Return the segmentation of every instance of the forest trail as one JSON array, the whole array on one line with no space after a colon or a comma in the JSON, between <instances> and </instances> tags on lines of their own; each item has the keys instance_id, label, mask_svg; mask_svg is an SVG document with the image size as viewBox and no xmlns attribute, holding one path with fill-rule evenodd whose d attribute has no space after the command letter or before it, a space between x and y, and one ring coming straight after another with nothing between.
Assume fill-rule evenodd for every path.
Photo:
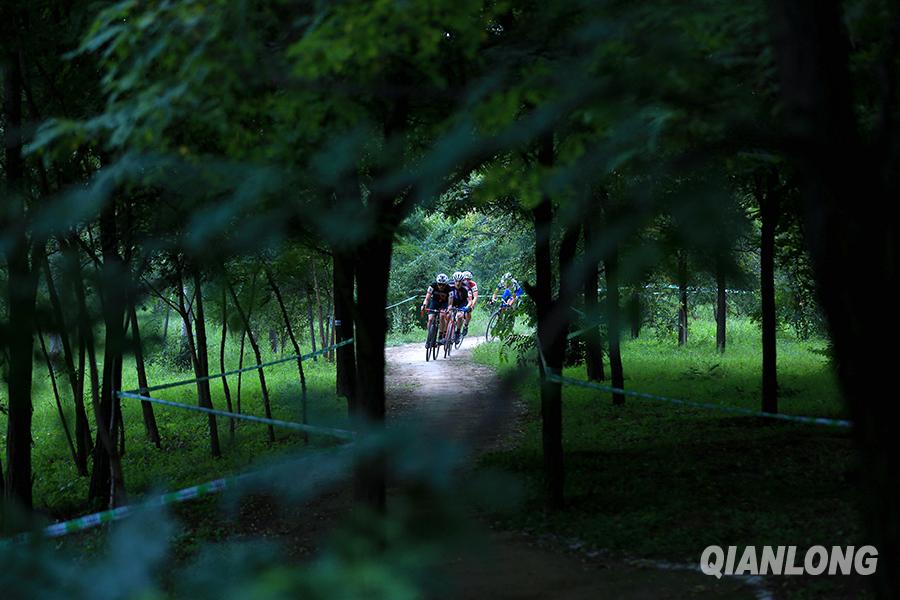
<instances>
[{"instance_id":1,"label":"forest trail","mask_svg":"<svg viewBox=\"0 0 900 600\"><path fill-rule=\"evenodd\" d=\"M482 543L448 559L447 580L451 582L442 598L592 599L609 597L634 599L715 598L772 598L765 590L734 579L720 580L684 569L644 564L564 548L559 540L538 539L519 533L494 531L481 538ZM476 454L514 441L527 410L509 389L504 389L493 370L472 360L471 351L482 339L472 335L448 359L426 362L422 342L386 348L387 423L415 422L442 436L464 444Z\"/></svg>"}]
</instances>

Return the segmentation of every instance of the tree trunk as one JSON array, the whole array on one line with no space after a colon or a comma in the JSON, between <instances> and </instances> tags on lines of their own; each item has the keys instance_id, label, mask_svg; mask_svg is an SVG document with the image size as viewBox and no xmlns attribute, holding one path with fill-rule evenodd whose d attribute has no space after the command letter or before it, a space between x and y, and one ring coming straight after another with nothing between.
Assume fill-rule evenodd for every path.
<instances>
[{"instance_id":1,"label":"tree trunk","mask_svg":"<svg viewBox=\"0 0 900 600\"><path fill-rule=\"evenodd\" d=\"M58 415L60 419L71 455L77 468L78 465L78 457L69 426L67 422L63 408L52 361L46 347L42 332L38 328L38 337L42 353L44 357L50 379L52 391L58 411Z\"/></svg>"},{"instance_id":2,"label":"tree trunk","mask_svg":"<svg viewBox=\"0 0 900 600\"><path fill-rule=\"evenodd\" d=\"M636 291L632 291L628 304L628 308L630 325L630 334L632 339L638 339L640 334L643 318L640 293Z\"/></svg>"},{"instance_id":3,"label":"tree trunk","mask_svg":"<svg viewBox=\"0 0 900 600\"><path fill-rule=\"evenodd\" d=\"M777 413L778 409L776 319L774 267L775 236L780 207L774 186L770 176L768 184L757 181L756 194L760 209L761 227L760 268L762 327L762 410L766 412Z\"/></svg>"},{"instance_id":4,"label":"tree trunk","mask_svg":"<svg viewBox=\"0 0 900 600\"><path fill-rule=\"evenodd\" d=\"M242 396L242 370L244 365L245 347L247 332L246 330L242 330L239 354L239 360L237 381L236 408L237 414L241 414L242 408L241 402Z\"/></svg>"},{"instance_id":5,"label":"tree trunk","mask_svg":"<svg viewBox=\"0 0 900 600\"><path fill-rule=\"evenodd\" d=\"M258 342L253 334L251 325L246 312L242 309L232 284L228 281L228 288L234 305L242 321L247 332L248 338L258 364L262 364L262 357ZM271 419L272 415L267 385L264 371L261 366L257 371L260 383L265 417ZM274 430L272 426L268 424L267 428L269 441L274 443L275 439Z\"/></svg>"},{"instance_id":6,"label":"tree trunk","mask_svg":"<svg viewBox=\"0 0 900 600\"><path fill-rule=\"evenodd\" d=\"M313 303L312 296L312 291L308 287L307 292L307 314L309 325L309 330L311 345L311 350L314 354L317 350L316 336L314 328L315 326L312 303ZM318 358L314 356L312 361L317 362Z\"/></svg>"},{"instance_id":7,"label":"tree trunk","mask_svg":"<svg viewBox=\"0 0 900 600\"><path fill-rule=\"evenodd\" d=\"M536 304L537 312L537 338L538 348L546 364L546 372L542 367L541 390L542 440L544 469L545 501L550 510L560 510L564 504L564 458L562 440L562 390L559 382L549 380L545 374L561 374L565 347L565 328L560 321L569 317L560 314L555 308L552 296L553 284L553 269L551 255L553 212L552 201L546 194L532 211L535 236L535 254L536 284L529 292ZM551 168L554 162L553 138L551 134L541 140L537 158L543 168Z\"/></svg>"},{"instance_id":8,"label":"tree trunk","mask_svg":"<svg viewBox=\"0 0 900 600\"><path fill-rule=\"evenodd\" d=\"M367 290L365 299L358 299L355 305L355 314L359 316L356 325L357 375L358 386L355 391L359 409L358 415L366 419L368 426L379 430L384 427L385 407L384 375L385 371L384 347L386 342L387 326L384 308L387 303L387 282L389 277L392 248L392 238L385 233L376 233L374 238L362 246L358 255L359 262L356 271L358 288ZM384 511L386 500L386 465L383 455L364 457L356 469L354 477L354 491L356 500L378 511Z\"/></svg>"},{"instance_id":9,"label":"tree trunk","mask_svg":"<svg viewBox=\"0 0 900 600\"><path fill-rule=\"evenodd\" d=\"M313 283L314 287L316 308L318 319L319 338L321 343L321 348L324 350L327 346L327 340L325 334L323 313L319 287L315 262L312 262Z\"/></svg>"},{"instance_id":10,"label":"tree trunk","mask_svg":"<svg viewBox=\"0 0 900 600\"><path fill-rule=\"evenodd\" d=\"M727 315L726 292L726 285L723 260L717 257L716 264L716 310L715 314L716 324L716 345L719 353L724 353L726 346L726 329Z\"/></svg>"},{"instance_id":11,"label":"tree trunk","mask_svg":"<svg viewBox=\"0 0 900 600\"><path fill-rule=\"evenodd\" d=\"M19 52L12 52L5 57L4 86L4 134L6 190L5 211L0 222L5 230L15 237L6 247L8 324L6 333L8 355L7 386L7 494L29 512L32 507L32 471L31 458L32 436L32 376L35 322L36 278L29 260L30 243L24 232L17 235L13 232L23 230L25 225L25 172L22 154L22 78Z\"/></svg>"},{"instance_id":12,"label":"tree trunk","mask_svg":"<svg viewBox=\"0 0 900 600\"><path fill-rule=\"evenodd\" d=\"M279 349L278 342L278 333L274 327L268 327L268 335L270 347L273 354L277 354Z\"/></svg>"},{"instance_id":13,"label":"tree trunk","mask_svg":"<svg viewBox=\"0 0 900 600\"><path fill-rule=\"evenodd\" d=\"M354 297L353 283L354 275L354 261L345 249L333 247L333 267L332 271L334 294L334 328L337 344L353 337L354 323L353 309ZM336 393L347 398L349 414L353 414L355 410L354 389L356 366L354 343L336 349Z\"/></svg>"},{"instance_id":14,"label":"tree trunk","mask_svg":"<svg viewBox=\"0 0 900 600\"><path fill-rule=\"evenodd\" d=\"M624 379L620 345L621 333L620 300L618 276L618 247L613 246L605 260L605 267L607 290L608 333L609 343L609 355L612 387L624 390ZM626 399L623 394L617 392L613 394L613 405L623 405Z\"/></svg>"},{"instance_id":15,"label":"tree trunk","mask_svg":"<svg viewBox=\"0 0 900 600\"><path fill-rule=\"evenodd\" d=\"M677 258L677 274L679 297L678 324L678 345L683 346L687 344L688 334L688 315L687 274L687 259L685 251L679 251Z\"/></svg>"},{"instance_id":16,"label":"tree trunk","mask_svg":"<svg viewBox=\"0 0 900 600\"><path fill-rule=\"evenodd\" d=\"M133 300L129 305L129 315L131 323L131 333L136 369L141 396L147 396L149 385L146 371L141 338L136 310ZM141 401L142 413L146 436L157 448L161 447L160 436L154 413L153 406L150 402Z\"/></svg>"},{"instance_id":17,"label":"tree trunk","mask_svg":"<svg viewBox=\"0 0 900 600\"><path fill-rule=\"evenodd\" d=\"M283 320L289 337L297 357L297 363L301 394L302 423L307 424L307 385L302 361L300 348L293 330L290 318L280 290L268 267L265 271L268 283L274 294L281 311ZM308 441L308 438L304 432L304 441Z\"/></svg>"},{"instance_id":18,"label":"tree trunk","mask_svg":"<svg viewBox=\"0 0 900 600\"><path fill-rule=\"evenodd\" d=\"M594 325L599 319L598 295L599 281L599 261L595 258L596 254L594 234L594 224L590 217L585 220L584 227L584 247L585 259L590 263L586 269L587 275L585 279L583 288L586 326ZM585 335L586 357L585 357L587 376L589 381L605 381L602 340L599 325L590 328Z\"/></svg>"},{"instance_id":19,"label":"tree trunk","mask_svg":"<svg viewBox=\"0 0 900 600\"><path fill-rule=\"evenodd\" d=\"M95 406L98 439L95 445L94 464L90 492L91 497L111 507L117 506L125 501L125 484L116 441L119 436L118 427L121 401L115 393L120 390L123 351L125 347L124 320L129 282L125 276L126 271L118 249L119 242L116 211L117 199L113 195L101 210L99 221L100 225L100 241L103 263L100 272L102 284L101 293L105 331L104 351L99 403Z\"/></svg>"},{"instance_id":20,"label":"tree trunk","mask_svg":"<svg viewBox=\"0 0 900 600\"><path fill-rule=\"evenodd\" d=\"M92 449L91 432L84 402L84 347L83 340L80 341L79 368L75 368L73 353L62 307L62 303L59 297L46 253L42 253L41 260L52 311L54 316L55 326L60 333L60 339L62 347L62 354L72 394L75 411L75 426L76 468L79 475L87 477L88 471L87 460ZM67 261L71 262L71 257L67 257Z\"/></svg>"},{"instance_id":21,"label":"tree trunk","mask_svg":"<svg viewBox=\"0 0 900 600\"><path fill-rule=\"evenodd\" d=\"M163 325L162 345L164 349L167 341L168 332L169 328L169 323L171 308L166 302L166 307Z\"/></svg>"},{"instance_id":22,"label":"tree trunk","mask_svg":"<svg viewBox=\"0 0 900 600\"><path fill-rule=\"evenodd\" d=\"M776 28L775 46L782 83L781 89L790 136L786 147L798 168L806 211L805 224L821 305L828 322L840 384L854 420L854 435L862 452L857 463L861 466L860 510L869 531L866 539L878 549L878 564L886 565L869 578L879 598L900 598L900 498L900 437L896 432L898 405L886 391L893 387L894 354L885 350L884 341L897 339L897 320L884 318L884 312L872 309L872 285L853 285L854 281L867 282L887 290L896 289L897 220L886 217L885 207L897 202L898 162L896 127L891 121L895 109L893 85L885 85L881 119L865 137L876 143L865 142L858 129L849 68L849 42L839 1L793 0L771 4ZM885 73L895 76L895 54L885 59Z\"/></svg>"},{"instance_id":23,"label":"tree trunk","mask_svg":"<svg viewBox=\"0 0 900 600\"><path fill-rule=\"evenodd\" d=\"M197 379L202 378L198 383L199 400L201 406L209 409L213 408L209 378L208 347L208 341L205 322L202 281L199 270L195 265L192 269L195 295L196 316L195 320L196 338ZM212 455L217 458L221 453L216 416L211 414L208 417Z\"/></svg>"},{"instance_id":24,"label":"tree trunk","mask_svg":"<svg viewBox=\"0 0 900 600\"><path fill-rule=\"evenodd\" d=\"M225 358L225 352L227 336L227 291L223 286L222 291L222 326L220 346L219 350L220 368L223 374L226 372ZM232 400L229 386L227 376L223 375L222 378L223 392L225 397L227 412L233 412ZM234 440L236 419L232 418L229 421L229 434L232 441Z\"/></svg>"}]
</instances>

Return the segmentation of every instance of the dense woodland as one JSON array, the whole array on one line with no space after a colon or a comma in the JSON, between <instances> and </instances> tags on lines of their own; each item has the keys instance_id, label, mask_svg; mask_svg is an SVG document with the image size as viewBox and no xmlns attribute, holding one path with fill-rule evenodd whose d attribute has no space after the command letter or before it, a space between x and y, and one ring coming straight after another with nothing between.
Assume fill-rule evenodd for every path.
<instances>
[{"instance_id":1,"label":"dense woodland","mask_svg":"<svg viewBox=\"0 0 900 600\"><path fill-rule=\"evenodd\" d=\"M878 0L684 3L454 1L295 3L272 0L3 2L0 14L2 89L0 184L2 439L0 531L11 536L59 519L129 504L160 480L135 466L159 460L191 481L207 480L189 464L237 468L263 456L329 447L312 433L287 435L222 417L184 414L116 394L196 377L178 398L201 407L352 428L372 443L340 472L352 479L354 501L373 519L390 512L388 492L403 443L379 438L385 428L385 346L425 339L418 302L384 308L423 292L437 273L471 269L486 301L507 271L519 279L527 293L501 340L478 350L533 392L541 514L571 515L568 444L568 406L562 383L546 375L576 369L587 380L625 391L646 377L640 352L658 352L676 362L699 351L717 366L737 356L755 379L744 386L748 408L772 414L817 411L791 399L800 384L780 382L783 342L821 361L813 386L832 386L843 403L812 415L851 418L855 476L840 485L853 490L860 535L879 548L882 566L870 587L881 597L897 597L900 548L896 414L889 392L891 320L876 296L895 282L895 223L887 212L897 196L900 7ZM319 350L317 357L210 379L217 374ZM627 410L634 401L617 391L592 397L610 410ZM764 463L782 451L761 438L746 447ZM294 588L321 594L328 576L314 572ZM379 537L361 526L355 535Z\"/></svg>"}]
</instances>

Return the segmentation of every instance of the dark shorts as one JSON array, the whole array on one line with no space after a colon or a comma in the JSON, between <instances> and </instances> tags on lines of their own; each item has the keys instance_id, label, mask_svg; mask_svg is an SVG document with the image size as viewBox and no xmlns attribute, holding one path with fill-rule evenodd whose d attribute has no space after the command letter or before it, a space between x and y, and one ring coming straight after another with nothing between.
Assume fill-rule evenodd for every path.
<instances>
[{"instance_id":1,"label":"dark shorts","mask_svg":"<svg viewBox=\"0 0 900 600\"><path fill-rule=\"evenodd\" d=\"M443 301L438 301L435 297L431 297L428 308L432 310L444 310L448 308L448 298Z\"/></svg>"}]
</instances>

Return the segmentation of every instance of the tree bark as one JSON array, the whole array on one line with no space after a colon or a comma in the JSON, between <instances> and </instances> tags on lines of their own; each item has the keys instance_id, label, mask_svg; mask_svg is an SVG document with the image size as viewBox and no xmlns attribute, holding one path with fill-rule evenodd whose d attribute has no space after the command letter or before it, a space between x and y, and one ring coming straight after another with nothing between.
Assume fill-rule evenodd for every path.
<instances>
[{"instance_id":1,"label":"tree bark","mask_svg":"<svg viewBox=\"0 0 900 600\"><path fill-rule=\"evenodd\" d=\"M36 294L37 282L29 258L31 244L25 233L14 235L14 231L24 231L25 205L25 172L22 154L22 78L19 52L15 51L5 56L4 87L4 128L6 208L1 225L15 237L8 245L5 253L7 265L8 354L7 389L7 494L29 512L32 507L32 467L31 463L32 429L32 381Z\"/></svg>"},{"instance_id":2,"label":"tree bark","mask_svg":"<svg viewBox=\"0 0 900 600\"><path fill-rule=\"evenodd\" d=\"M334 329L337 343L343 342L353 337L354 325L353 305L354 301L353 281L354 277L354 261L346 249L333 247L333 267L332 271L334 294ZM348 400L348 413L353 414L355 410L354 387L356 371L355 345L351 343L336 349L336 388L337 394L342 395Z\"/></svg>"},{"instance_id":3,"label":"tree bark","mask_svg":"<svg viewBox=\"0 0 900 600\"><path fill-rule=\"evenodd\" d=\"M723 261L721 257L717 257L716 264L716 310L715 314L716 326L716 344L718 353L724 353L726 348L726 331L727 315L726 292L726 284Z\"/></svg>"},{"instance_id":4,"label":"tree bark","mask_svg":"<svg viewBox=\"0 0 900 600\"><path fill-rule=\"evenodd\" d=\"M259 345L253 333L249 318L245 312L241 307L235 291L229 280L228 287L234 305L245 327L250 344L258 364L262 364L262 357ZM260 384L265 416L270 419L272 418L271 408L265 374L263 368L257 369ZM267 429L269 442L275 442L275 437L274 430L272 426L268 424Z\"/></svg>"},{"instance_id":5,"label":"tree bark","mask_svg":"<svg viewBox=\"0 0 900 600\"><path fill-rule=\"evenodd\" d=\"M607 288L607 302L609 349L609 355L612 387L624 390L624 378L622 362L620 341L621 337L621 319L620 298L618 276L618 247L613 246L605 260L605 268ZM613 392L613 405L622 405L625 401L625 396L618 392Z\"/></svg>"},{"instance_id":6,"label":"tree bark","mask_svg":"<svg viewBox=\"0 0 900 600\"><path fill-rule=\"evenodd\" d=\"M885 391L893 387L894 355L884 350L884 340L897 339L897 320L885 320L883 311L872 310L872 287L848 284L848 273L857 281L874 283L886 290L896 289L897 220L885 217L884 207L894 204L898 195L898 140L890 116L895 112L893 85L883 89L884 118L866 138L875 140L874 145L863 140L856 118L849 67L849 44L840 1L792 0L771 4L775 30L775 46L789 136L787 150L798 167L805 207L805 224L821 305L829 324L840 384L854 420L854 434L861 452L861 511L868 529L867 541L878 548L880 568L870 580L879 598L900 598L900 526L900 437L896 432L898 405ZM886 61L886 72L896 77L895 54Z\"/></svg>"},{"instance_id":7,"label":"tree bark","mask_svg":"<svg viewBox=\"0 0 900 600\"><path fill-rule=\"evenodd\" d=\"M132 300L129 304L129 316L131 323L131 335L136 369L141 396L147 396L149 385L146 370L136 308ZM141 401L142 414L146 437L159 449L161 446L161 440L152 404L145 401Z\"/></svg>"},{"instance_id":8,"label":"tree bark","mask_svg":"<svg viewBox=\"0 0 900 600\"><path fill-rule=\"evenodd\" d=\"M683 346L687 344L688 334L688 326L689 322L688 317L687 270L687 259L685 251L679 251L677 258L677 274L679 298L678 323L678 345Z\"/></svg>"},{"instance_id":9,"label":"tree bark","mask_svg":"<svg viewBox=\"0 0 900 600\"><path fill-rule=\"evenodd\" d=\"M636 291L632 291L628 304L630 327L630 334L632 339L638 339L641 331L643 317L640 294Z\"/></svg>"},{"instance_id":10,"label":"tree bark","mask_svg":"<svg viewBox=\"0 0 900 600\"><path fill-rule=\"evenodd\" d=\"M780 207L772 175L765 177L768 181L762 181L763 177L758 178L755 191L760 210L761 227L760 270L762 326L762 410L765 412L778 413L778 407L776 317L774 269L775 236Z\"/></svg>"},{"instance_id":11,"label":"tree bark","mask_svg":"<svg viewBox=\"0 0 900 600\"><path fill-rule=\"evenodd\" d=\"M63 358L69 383L72 393L75 412L75 428L76 468L79 475L88 476L88 456L92 449L91 432L84 402L84 345L81 339L79 357L79 369L75 368L73 353L61 301L59 297L46 253L42 253L41 257L48 293L56 327L60 334Z\"/></svg>"},{"instance_id":12,"label":"tree bark","mask_svg":"<svg viewBox=\"0 0 900 600\"><path fill-rule=\"evenodd\" d=\"M227 412L233 412L232 399L227 377L224 373L226 372L225 356L225 352L227 336L227 291L223 286L221 299L222 307L222 327L219 353L220 369L223 374L222 378L223 392L225 397ZM235 432L236 419L232 418L229 421L229 434L232 441L234 440Z\"/></svg>"},{"instance_id":13,"label":"tree bark","mask_svg":"<svg viewBox=\"0 0 900 600\"><path fill-rule=\"evenodd\" d=\"M308 401L307 394L307 387L300 347L293 330L290 318L279 287L270 270L266 268L265 273L268 283L274 294L281 311L283 320L290 340L297 356L297 363L298 373L301 390L301 399L302 423L307 424ZM304 441L308 441L308 437L304 432Z\"/></svg>"},{"instance_id":14,"label":"tree bark","mask_svg":"<svg viewBox=\"0 0 900 600\"><path fill-rule=\"evenodd\" d=\"M116 441L119 436L118 427L121 401L116 394L120 389L123 352L125 348L124 320L129 282L125 276L126 271L118 249L119 239L117 221L117 199L114 194L101 209L99 221L100 227L100 241L103 263L100 269L102 307L105 335L103 362L99 404L95 407L98 439L95 444L94 467L91 482L91 497L99 500L112 508L125 502L125 484Z\"/></svg>"},{"instance_id":15,"label":"tree bark","mask_svg":"<svg viewBox=\"0 0 900 600\"><path fill-rule=\"evenodd\" d=\"M599 286L599 262L596 258L595 240L593 219L589 216L585 221L583 234L585 258L589 263L586 269L587 275L585 279L583 288L586 326L591 325L599 320L598 290ZM585 334L586 357L585 355L587 378L591 381L605 381L602 338L599 325L589 329Z\"/></svg>"},{"instance_id":16,"label":"tree bark","mask_svg":"<svg viewBox=\"0 0 900 600\"><path fill-rule=\"evenodd\" d=\"M319 338L321 343L321 348L324 350L327 346L327 340L325 334L323 314L322 306L315 262L312 262L313 283L314 287L316 308L318 319ZM327 360L327 355L325 357Z\"/></svg>"},{"instance_id":17,"label":"tree bark","mask_svg":"<svg viewBox=\"0 0 900 600\"><path fill-rule=\"evenodd\" d=\"M212 410L213 406L209 379L208 346L208 340L205 321L202 280L199 269L194 265L192 269L195 296L196 316L195 322L196 340L197 378L204 378L197 383L201 406ZM217 458L221 453L216 416L209 414L208 421L210 434L212 455Z\"/></svg>"},{"instance_id":18,"label":"tree bark","mask_svg":"<svg viewBox=\"0 0 900 600\"><path fill-rule=\"evenodd\" d=\"M537 337L538 349L546 366L541 365L541 404L545 497L547 507L555 511L564 506L564 458L562 440L562 390L559 382L549 380L545 375L552 374L561 375L565 348L565 331L568 327L561 321L569 317L561 314L553 300L553 269L551 253L553 213L552 201L546 194L532 211L535 236L535 285L529 292L535 302L537 310ZM553 136L549 134L541 139L538 151L538 159L542 167L550 169L554 162Z\"/></svg>"},{"instance_id":19,"label":"tree bark","mask_svg":"<svg viewBox=\"0 0 900 600\"><path fill-rule=\"evenodd\" d=\"M309 332L311 344L311 350L314 354L317 350L317 347L315 331L315 322L313 312L313 302L312 295L313 293L311 289L307 288L307 316L309 324ZM318 358L314 356L312 361L317 362Z\"/></svg>"},{"instance_id":20,"label":"tree bark","mask_svg":"<svg viewBox=\"0 0 900 600\"><path fill-rule=\"evenodd\" d=\"M58 415L63 428L73 461L77 469L78 463L78 456L70 430L62 405L60 394L57 384L53 364L45 344L42 332L38 328L38 337L42 353L44 357L50 379L52 391L58 411Z\"/></svg>"}]
</instances>

